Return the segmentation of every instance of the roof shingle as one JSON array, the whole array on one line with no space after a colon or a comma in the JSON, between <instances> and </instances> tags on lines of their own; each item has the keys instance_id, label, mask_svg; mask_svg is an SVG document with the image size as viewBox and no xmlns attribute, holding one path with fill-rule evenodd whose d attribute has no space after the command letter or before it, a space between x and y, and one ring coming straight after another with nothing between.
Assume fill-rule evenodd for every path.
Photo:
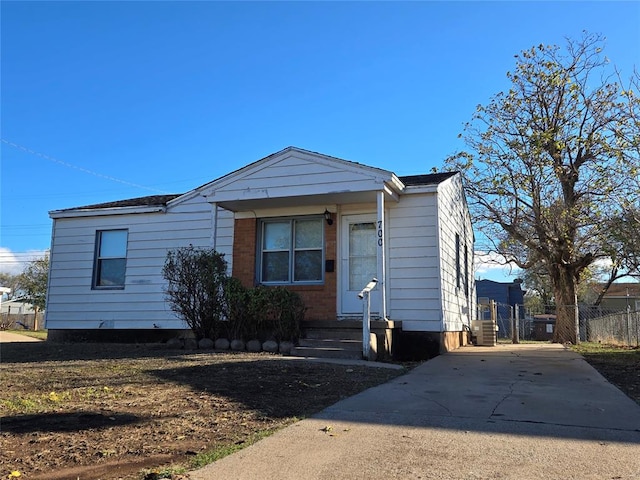
<instances>
[{"instance_id":1,"label":"roof shingle","mask_svg":"<svg viewBox=\"0 0 640 480\"><path fill-rule=\"evenodd\" d=\"M62 210L62 211L69 210L88 210L108 208L147 206L165 206L170 201L182 195L183 194L168 194L166 195L157 195L141 197L116 201L95 204Z\"/></svg>"}]
</instances>

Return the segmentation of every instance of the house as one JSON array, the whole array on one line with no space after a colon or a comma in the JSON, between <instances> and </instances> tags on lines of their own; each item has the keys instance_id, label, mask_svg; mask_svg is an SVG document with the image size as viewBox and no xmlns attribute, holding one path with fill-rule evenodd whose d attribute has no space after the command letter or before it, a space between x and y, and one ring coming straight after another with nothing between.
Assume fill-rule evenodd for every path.
<instances>
[{"instance_id":1,"label":"house","mask_svg":"<svg viewBox=\"0 0 640 480\"><path fill-rule=\"evenodd\" d=\"M599 308L604 312L618 312L625 311L629 308L633 311L640 311L640 282L616 282L611 284L600 302ZM597 284L594 289L595 296L605 286L601 284Z\"/></svg>"},{"instance_id":2,"label":"house","mask_svg":"<svg viewBox=\"0 0 640 480\"><path fill-rule=\"evenodd\" d=\"M34 306L23 298L14 298L9 300L2 300L0 308L0 329L13 328L36 329L42 325L42 312L36 312Z\"/></svg>"},{"instance_id":3,"label":"house","mask_svg":"<svg viewBox=\"0 0 640 480\"><path fill-rule=\"evenodd\" d=\"M15 314L20 315L33 314L35 313L34 306L23 298L14 298L9 300L3 300L1 306L0 313L5 314Z\"/></svg>"},{"instance_id":4,"label":"house","mask_svg":"<svg viewBox=\"0 0 640 480\"><path fill-rule=\"evenodd\" d=\"M247 285L284 285L300 294L308 308L303 329L318 321L330 328L362 321L363 304L357 295L374 276L379 280L371 295L371 310L381 326L403 340L393 348L418 349L433 341L442 350L454 349L466 342L469 323L475 311L475 286L473 276L473 233L460 175L454 172L398 177L393 172L293 147L289 147L183 194L146 197L49 212L54 222L50 258L51 265L47 304L46 325L51 339L92 338L96 339L159 338L186 329L185 323L175 317L165 299L162 271L168 250L186 246L211 247L224 254L230 273Z\"/></svg>"},{"instance_id":5,"label":"house","mask_svg":"<svg viewBox=\"0 0 640 480\"><path fill-rule=\"evenodd\" d=\"M484 303L488 303L486 300L480 301L480 299L485 299L496 302L496 306L498 333L499 337L510 338L512 330L512 319L515 314L515 308L519 308L519 318L524 319L524 292L521 287L522 283L519 279L513 282L498 282L490 280L476 280L476 291L479 307ZM482 317L481 313L478 317ZM485 309L485 314L488 313Z\"/></svg>"}]
</instances>

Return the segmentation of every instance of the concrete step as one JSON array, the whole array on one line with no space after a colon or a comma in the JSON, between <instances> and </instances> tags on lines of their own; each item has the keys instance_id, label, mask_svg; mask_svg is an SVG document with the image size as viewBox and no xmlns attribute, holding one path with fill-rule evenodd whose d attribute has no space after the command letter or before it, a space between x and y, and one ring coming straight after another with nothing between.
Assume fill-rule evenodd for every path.
<instances>
[{"instance_id":1,"label":"concrete step","mask_svg":"<svg viewBox=\"0 0 640 480\"><path fill-rule=\"evenodd\" d=\"M313 347L295 346L291 352L291 356L302 357L330 358L339 359L344 359L357 360L362 359L362 350L348 350L340 348L333 348L327 347L323 348L317 347Z\"/></svg>"},{"instance_id":2,"label":"concrete step","mask_svg":"<svg viewBox=\"0 0 640 480\"><path fill-rule=\"evenodd\" d=\"M291 356L329 358L362 359L362 320L342 320L321 320L305 321L300 324L302 335L297 346L291 352ZM375 320L370 323L371 333L375 333L382 339L391 329L401 329L401 322Z\"/></svg>"},{"instance_id":3,"label":"concrete step","mask_svg":"<svg viewBox=\"0 0 640 480\"><path fill-rule=\"evenodd\" d=\"M320 339L306 338L301 338L298 343L299 347L316 348L327 348L362 351L362 340L344 339L330 339L324 338Z\"/></svg>"},{"instance_id":4,"label":"concrete step","mask_svg":"<svg viewBox=\"0 0 640 480\"><path fill-rule=\"evenodd\" d=\"M362 327L355 329L342 329L338 330L326 329L306 328L303 333L304 338L309 339L333 339L356 340L361 340L362 336Z\"/></svg>"}]
</instances>

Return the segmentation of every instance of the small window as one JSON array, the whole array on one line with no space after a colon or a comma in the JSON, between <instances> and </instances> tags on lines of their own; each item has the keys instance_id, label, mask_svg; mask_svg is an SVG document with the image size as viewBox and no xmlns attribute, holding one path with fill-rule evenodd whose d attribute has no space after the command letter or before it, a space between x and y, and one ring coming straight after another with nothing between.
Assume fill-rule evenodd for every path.
<instances>
[{"instance_id":1,"label":"small window","mask_svg":"<svg viewBox=\"0 0 640 480\"><path fill-rule=\"evenodd\" d=\"M459 288L461 287L461 254L460 250L461 248L460 239L460 235L456 233L455 238L455 252L456 274L456 287Z\"/></svg>"},{"instance_id":2,"label":"small window","mask_svg":"<svg viewBox=\"0 0 640 480\"><path fill-rule=\"evenodd\" d=\"M125 282L126 259L128 232L127 230L110 230L106 231L98 231L96 235L96 251L94 268L93 285L94 288L124 288Z\"/></svg>"},{"instance_id":3,"label":"small window","mask_svg":"<svg viewBox=\"0 0 640 480\"><path fill-rule=\"evenodd\" d=\"M319 283L323 282L323 218L299 218L299 219L271 220L262 222L258 270L260 283L270 284Z\"/></svg>"}]
</instances>

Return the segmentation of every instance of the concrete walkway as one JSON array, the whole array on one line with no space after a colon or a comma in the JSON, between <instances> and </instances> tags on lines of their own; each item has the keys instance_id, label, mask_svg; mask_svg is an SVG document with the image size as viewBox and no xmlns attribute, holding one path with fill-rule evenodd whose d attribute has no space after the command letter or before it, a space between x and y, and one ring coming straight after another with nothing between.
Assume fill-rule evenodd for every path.
<instances>
[{"instance_id":1,"label":"concrete walkway","mask_svg":"<svg viewBox=\"0 0 640 480\"><path fill-rule=\"evenodd\" d=\"M43 340L24 335L18 334L11 332L0 330L0 343L6 343L29 342L40 342Z\"/></svg>"},{"instance_id":2,"label":"concrete walkway","mask_svg":"<svg viewBox=\"0 0 640 480\"><path fill-rule=\"evenodd\" d=\"M334 479L518 479L640 480L640 407L604 379L578 355L559 345L500 345L496 347L466 347L427 362L405 375L333 405L312 418L303 420L243 450L190 474L192 480L235 479L325 480Z\"/></svg>"}]
</instances>

